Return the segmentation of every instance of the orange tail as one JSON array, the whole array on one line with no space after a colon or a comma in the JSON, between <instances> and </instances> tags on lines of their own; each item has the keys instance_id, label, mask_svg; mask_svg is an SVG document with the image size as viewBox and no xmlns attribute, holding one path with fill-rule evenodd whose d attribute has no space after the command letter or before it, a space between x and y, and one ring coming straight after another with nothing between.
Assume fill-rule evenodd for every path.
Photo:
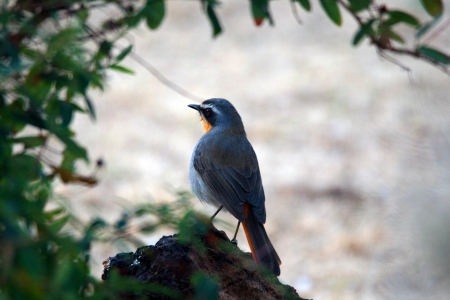
<instances>
[{"instance_id":1,"label":"orange tail","mask_svg":"<svg viewBox=\"0 0 450 300\"><path fill-rule=\"evenodd\" d=\"M264 227L257 219L252 210L251 206L247 202L244 206L244 216L245 218L242 224L247 238L248 243L251 249L252 255L254 260L257 264L266 268L272 271L275 275L280 276L280 269L281 261L272 244L269 239Z\"/></svg>"}]
</instances>

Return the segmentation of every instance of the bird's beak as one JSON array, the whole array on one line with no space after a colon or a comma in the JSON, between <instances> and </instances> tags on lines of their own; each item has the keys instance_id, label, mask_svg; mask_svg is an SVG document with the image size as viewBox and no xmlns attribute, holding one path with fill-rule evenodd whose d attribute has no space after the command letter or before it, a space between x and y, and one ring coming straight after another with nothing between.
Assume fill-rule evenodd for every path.
<instances>
[{"instance_id":1,"label":"bird's beak","mask_svg":"<svg viewBox=\"0 0 450 300\"><path fill-rule=\"evenodd\" d=\"M187 106L198 111L200 111L200 105L194 104L190 104Z\"/></svg>"}]
</instances>

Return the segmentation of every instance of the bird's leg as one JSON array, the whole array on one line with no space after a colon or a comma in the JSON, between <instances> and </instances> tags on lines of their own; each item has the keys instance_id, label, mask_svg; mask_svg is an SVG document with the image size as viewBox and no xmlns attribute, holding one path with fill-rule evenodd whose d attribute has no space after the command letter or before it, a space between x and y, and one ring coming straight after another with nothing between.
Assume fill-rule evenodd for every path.
<instances>
[{"instance_id":1,"label":"bird's leg","mask_svg":"<svg viewBox=\"0 0 450 300\"><path fill-rule=\"evenodd\" d=\"M213 215L210 219L210 222L212 222L216 215L220 212L223 207L223 205L221 205L218 209Z\"/></svg>"},{"instance_id":2,"label":"bird's leg","mask_svg":"<svg viewBox=\"0 0 450 300\"><path fill-rule=\"evenodd\" d=\"M238 222L234 236L232 240L231 239L231 243L233 243L237 248L238 242L236 239L236 238L239 228L241 222L239 220Z\"/></svg>"}]
</instances>

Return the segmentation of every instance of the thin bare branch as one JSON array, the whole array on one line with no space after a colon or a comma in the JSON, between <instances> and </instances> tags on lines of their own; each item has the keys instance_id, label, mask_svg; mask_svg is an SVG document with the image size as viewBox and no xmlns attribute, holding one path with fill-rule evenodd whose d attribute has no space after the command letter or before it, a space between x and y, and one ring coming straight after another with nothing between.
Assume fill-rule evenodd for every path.
<instances>
[{"instance_id":1,"label":"thin bare branch","mask_svg":"<svg viewBox=\"0 0 450 300\"><path fill-rule=\"evenodd\" d=\"M290 1L291 10L293 15L297 22L301 25L303 25L303 21L301 19L299 14L298 13L295 2L294 1Z\"/></svg>"},{"instance_id":2,"label":"thin bare branch","mask_svg":"<svg viewBox=\"0 0 450 300\"><path fill-rule=\"evenodd\" d=\"M428 44L432 42L434 40L444 31L450 27L450 19L449 19L439 26L433 33L432 33L426 38L421 42L424 44Z\"/></svg>"},{"instance_id":3,"label":"thin bare branch","mask_svg":"<svg viewBox=\"0 0 450 300\"><path fill-rule=\"evenodd\" d=\"M206 99L193 94L182 88L168 79L152 65L142 57L139 55L131 51L130 56L132 58L147 70L157 79L163 84L167 86L169 88L181 95L191 100L200 102Z\"/></svg>"}]
</instances>

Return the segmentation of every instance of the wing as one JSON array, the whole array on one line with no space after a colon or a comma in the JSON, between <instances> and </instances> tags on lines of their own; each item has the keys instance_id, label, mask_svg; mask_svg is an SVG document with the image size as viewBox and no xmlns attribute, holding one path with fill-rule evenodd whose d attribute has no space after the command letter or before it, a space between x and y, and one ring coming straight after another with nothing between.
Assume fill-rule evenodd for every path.
<instances>
[{"instance_id":1,"label":"wing","mask_svg":"<svg viewBox=\"0 0 450 300\"><path fill-rule=\"evenodd\" d=\"M208 194L221 204L234 216L240 221L244 221L244 213L243 206L247 201L253 208L255 215L260 223L265 223L266 216L264 203L265 199L259 168L256 156L252 147L245 137L234 138L230 141L222 136L221 139L208 138L204 137L202 143L198 145L194 157L194 167L210 192Z\"/></svg>"}]
</instances>

